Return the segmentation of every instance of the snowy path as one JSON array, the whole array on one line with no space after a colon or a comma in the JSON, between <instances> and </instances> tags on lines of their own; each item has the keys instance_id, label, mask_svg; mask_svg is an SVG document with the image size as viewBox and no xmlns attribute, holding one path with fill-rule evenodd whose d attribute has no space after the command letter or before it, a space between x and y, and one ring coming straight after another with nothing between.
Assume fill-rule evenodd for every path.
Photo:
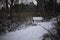
<instances>
[{"instance_id":1,"label":"snowy path","mask_svg":"<svg viewBox=\"0 0 60 40\"><path fill-rule=\"evenodd\" d=\"M44 34L45 33L49 33L42 27L43 25L46 29L49 29L55 26L52 25L52 22L41 22L40 24L39 22L37 26L32 26L25 29L17 30L18 31L8 33L5 35L0 36L0 40L42 40L42 38L41 38ZM41 24L42 26L40 26Z\"/></svg>"}]
</instances>

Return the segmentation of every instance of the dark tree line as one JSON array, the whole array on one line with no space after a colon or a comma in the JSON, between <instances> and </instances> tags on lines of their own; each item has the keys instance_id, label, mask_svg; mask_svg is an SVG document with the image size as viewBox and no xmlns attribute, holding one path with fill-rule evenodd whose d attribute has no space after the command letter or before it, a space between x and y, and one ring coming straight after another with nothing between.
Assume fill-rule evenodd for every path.
<instances>
[{"instance_id":1,"label":"dark tree line","mask_svg":"<svg viewBox=\"0 0 60 40\"><path fill-rule=\"evenodd\" d=\"M36 6L37 11L41 13L41 15L45 17L56 16L56 8L57 0L36 0L37 2L37 8Z\"/></svg>"},{"instance_id":2,"label":"dark tree line","mask_svg":"<svg viewBox=\"0 0 60 40\"><path fill-rule=\"evenodd\" d=\"M37 1L36 12L40 12L42 16L54 16L58 15L56 13L56 5L57 1L55 0L35 0ZM9 8L8 5L10 5L10 13L12 17L13 6L14 0L10 0L10 3L12 4L9 4L8 0L6 0L6 8L7 12ZM16 0L16 4L17 2L17 0ZM28 7L27 6L27 8L28 8ZM22 10L22 9L21 8L21 10ZM56 14L57 15L55 15L55 14Z\"/></svg>"},{"instance_id":3,"label":"dark tree line","mask_svg":"<svg viewBox=\"0 0 60 40\"><path fill-rule=\"evenodd\" d=\"M22 3L17 5L17 4L14 5L15 9L16 14L17 13L20 12L35 12L36 11L36 7L33 2L30 2L30 4L26 4L26 5Z\"/></svg>"},{"instance_id":4,"label":"dark tree line","mask_svg":"<svg viewBox=\"0 0 60 40\"><path fill-rule=\"evenodd\" d=\"M35 0L37 1L36 12L40 12L42 16L46 17L50 16L48 17L52 16L56 16L57 15L56 12L56 5L57 1L55 0ZM10 0L11 4L10 5L10 13L12 17L12 13L13 9L12 11L13 7L14 0ZM8 0L6 0L6 9L8 9ZM23 8L24 8L24 7L23 6ZM27 6L27 8L28 8L28 7ZM22 10L22 9L21 8L21 10Z\"/></svg>"}]
</instances>

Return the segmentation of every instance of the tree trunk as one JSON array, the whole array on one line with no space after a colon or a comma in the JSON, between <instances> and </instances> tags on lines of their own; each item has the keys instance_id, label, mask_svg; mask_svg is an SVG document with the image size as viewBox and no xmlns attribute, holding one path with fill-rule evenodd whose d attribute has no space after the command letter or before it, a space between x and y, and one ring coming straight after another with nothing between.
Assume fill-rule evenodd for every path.
<instances>
[{"instance_id":1,"label":"tree trunk","mask_svg":"<svg viewBox=\"0 0 60 40\"><path fill-rule=\"evenodd\" d=\"M8 0L6 0L6 11L8 11Z\"/></svg>"},{"instance_id":2,"label":"tree trunk","mask_svg":"<svg viewBox=\"0 0 60 40\"><path fill-rule=\"evenodd\" d=\"M13 6L13 1L15 0L9 0L11 1L10 10L10 15L12 18L13 14L12 16Z\"/></svg>"}]
</instances>

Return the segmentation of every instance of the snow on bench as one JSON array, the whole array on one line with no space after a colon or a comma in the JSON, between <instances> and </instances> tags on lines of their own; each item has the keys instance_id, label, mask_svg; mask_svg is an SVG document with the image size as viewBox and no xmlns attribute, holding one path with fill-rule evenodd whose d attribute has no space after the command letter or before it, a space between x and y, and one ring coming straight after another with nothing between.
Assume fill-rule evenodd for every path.
<instances>
[{"instance_id":1,"label":"snow on bench","mask_svg":"<svg viewBox=\"0 0 60 40\"><path fill-rule=\"evenodd\" d=\"M33 22L42 22L43 21L43 17L33 17Z\"/></svg>"}]
</instances>

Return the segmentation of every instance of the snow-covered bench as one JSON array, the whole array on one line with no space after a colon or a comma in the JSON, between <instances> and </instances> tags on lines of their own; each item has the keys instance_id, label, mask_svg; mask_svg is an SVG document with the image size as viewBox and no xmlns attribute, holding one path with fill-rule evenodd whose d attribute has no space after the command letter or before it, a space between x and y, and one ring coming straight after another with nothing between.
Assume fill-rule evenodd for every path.
<instances>
[{"instance_id":1,"label":"snow-covered bench","mask_svg":"<svg viewBox=\"0 0 60 40\"><path fill-rule=\"evenodd\" d=\"M43 21L43 17L33 17L33 22L42 22Z\"/></svg>"}]
</instances>

